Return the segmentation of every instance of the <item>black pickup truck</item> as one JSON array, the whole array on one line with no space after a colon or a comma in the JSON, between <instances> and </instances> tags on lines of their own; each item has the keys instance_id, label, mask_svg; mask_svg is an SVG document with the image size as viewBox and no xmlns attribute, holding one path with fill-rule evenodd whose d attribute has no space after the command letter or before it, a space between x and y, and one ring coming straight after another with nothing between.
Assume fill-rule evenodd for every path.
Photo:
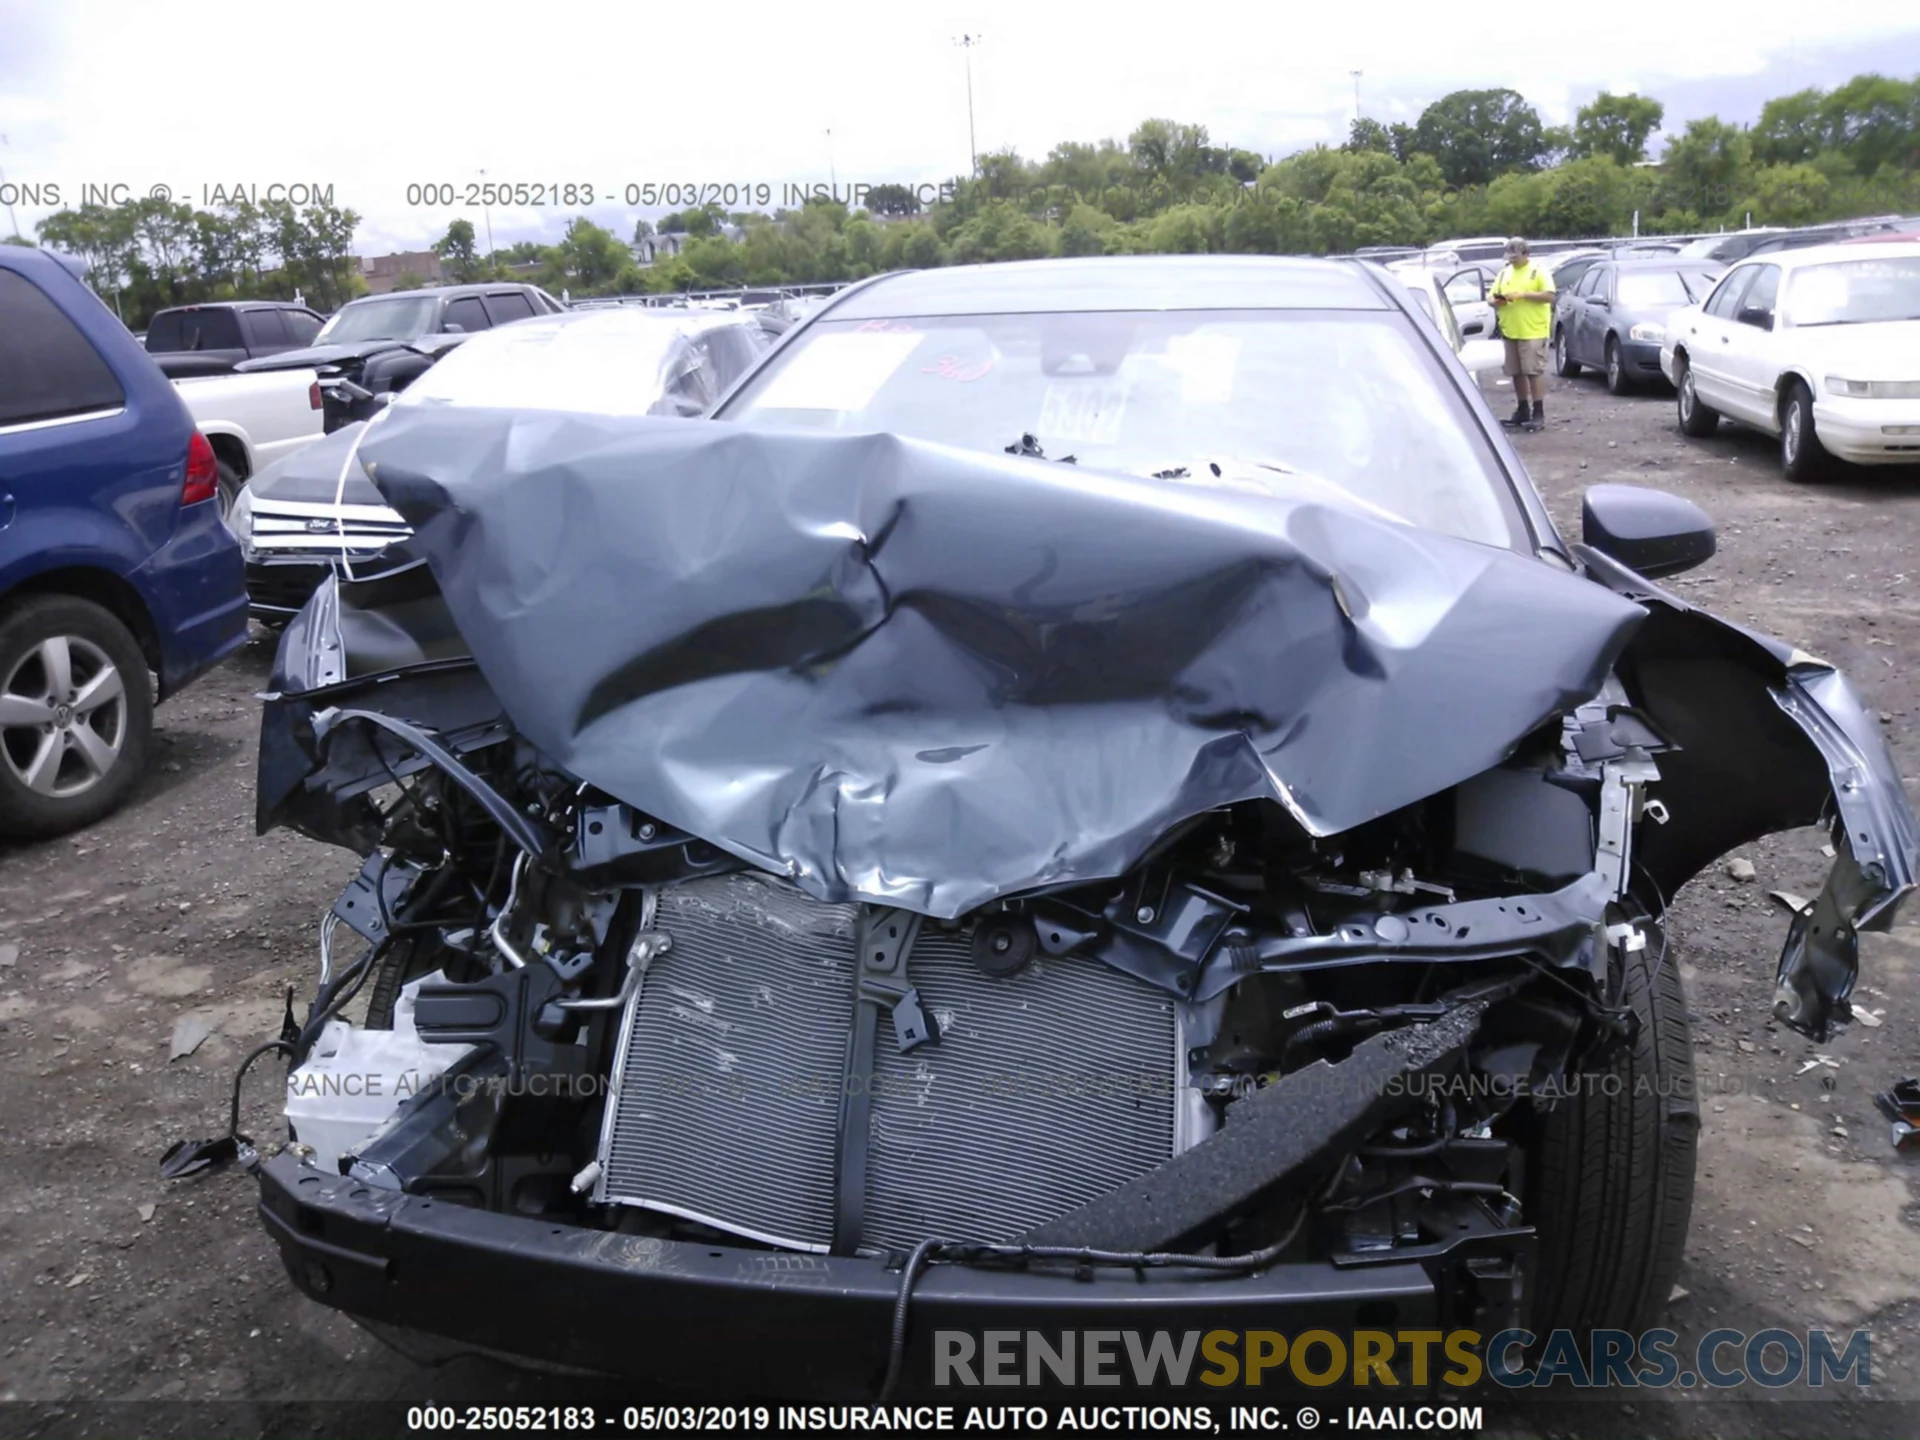
<instances>
[{"instance_id":1,"label":"black pickup truck","mask_svg":"<svg viewBox=\"0 0 1920 1440\"><path fill-rule=\"evenodd\" d=\"M211 302L171 308L155 313L144 335L145 348L166 375L175 378L229 373L240 362L267 357L311 346L326 322L324 317L302 305L276 301Z\"/></svg>"},{"instance_id":2,"label":"black pickup truck","mask_svg":"<svg viewBox=\"0 0 1920 1440\"><path fill-rule=\"evenodd\" d=\"M423 288L353 300L334 313L309 347L244 362L236 368L244 372L286 368L316 368L324 400L324 429L329 434L354 421L369 419L390 394L398 393L434 363L444 351L474 333L535 315L562 313L567 307L533 285L500 282Z\"/></svg>"}]
</instances>

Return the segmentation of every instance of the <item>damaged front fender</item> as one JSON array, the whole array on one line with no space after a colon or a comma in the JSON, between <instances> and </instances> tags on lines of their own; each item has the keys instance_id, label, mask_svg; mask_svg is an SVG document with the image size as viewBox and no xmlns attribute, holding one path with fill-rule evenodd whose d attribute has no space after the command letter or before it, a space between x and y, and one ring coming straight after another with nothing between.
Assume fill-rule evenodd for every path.
<instances>
[{"instance_id":1,"label":"damaged front fender","mask_svg":"<svg viewBox=\"0 0 1920 1440\"><path fill-rule=\"evenodd\" d=\"M1629 643L1616 668L1627 690L1679 747L1660 759L1661 779L1653 789L1673 816L1668 825L1642 827L1637 861L1665 897L1718 857L1771 832L1824 823L1831 828L1836 859L1822 893L1791 924L1777 970L1774 1014L1780 1021L1819 1040L1852 1017L1847 1001L1858 972L1858 931L1888 929L1920 866L1920 828L1884 736L1852 685L1834 667L1771 638L1699 610L1595 551L1579 552L1591 578L1648 609L1648 619Z\"/></svg>"}]
</instances>

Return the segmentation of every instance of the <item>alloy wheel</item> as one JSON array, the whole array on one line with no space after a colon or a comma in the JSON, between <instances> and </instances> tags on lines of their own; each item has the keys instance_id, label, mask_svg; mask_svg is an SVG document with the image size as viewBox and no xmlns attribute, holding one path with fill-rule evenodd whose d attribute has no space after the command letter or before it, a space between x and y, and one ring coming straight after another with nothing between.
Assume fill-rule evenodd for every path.
<instances>
[{"instance_id":1,"label":"alloy wheel","mask_svg":"<svg viewBox=\"0 0 1920 1440\"><path fill-rule=\"evenodd\" d=\"M1784 418L1783 439L1785 458L1790 465L1798 459L1801 441L1801 409L1797 403L1791 403L1787 406Z\"/></svg>"},{"instance_id":2,"label":"alloy wheel","mask_svg":"<svg viewBox=\"0 0 1920 1440\"><path fill-rule=\"evenodd\" d=\"M29 791L53 798L70 798L87 792L102 781L117 762L128 733L125 678L102 649L78 635L52 635L24 655L0 683L0 758Z\"/></svg>"}]
</instances>

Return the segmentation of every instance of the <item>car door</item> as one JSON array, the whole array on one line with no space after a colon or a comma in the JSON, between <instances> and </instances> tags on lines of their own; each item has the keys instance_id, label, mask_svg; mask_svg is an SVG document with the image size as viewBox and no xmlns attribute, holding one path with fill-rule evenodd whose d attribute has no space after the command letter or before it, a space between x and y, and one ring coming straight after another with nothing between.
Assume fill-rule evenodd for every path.
<instances>
[{"instance_id":1,"label":"car door","mask_svg":"<svg viewBox=\"0 0 1920 1440\"><path fill-rule=\"evenodd\" d=\"M261 308L242 312L242 322L249 353L253 356L276 354L292 348L280 312L272 308Z\"/></svg>"},{"instance_id":2,"label":"car door","mask_svg":"<svg viewBox=\"0 0 1920 1440\"><path fill-rule=\"evenodd\" d=\"M535 312L532 304L523 291L488 292L485 298L485 303L493 325L499 326L523 319L532 318Z\"/></svg>"},{"instance_id":3,"label":"car door","mask_svg":"<svg viewBox=\"0 0 1920 1440\"><path fill-rule=\"evenodd\" d=\"M1594 265L1582 276L1576 287L1574 298L1568 313L1568 348L1570 358L1579 363L1593 365L1601 364L1601 343L1596 337L1596 317L1604 322L1604 311L1596 311L1596 298L1604 300L1608 265Z\"/></svg>"},{"instance_id":4,"label":"car door","mask_svg":"<svg viewBox=\"0 0 1920 1440\"><path fill-rule=\"evenodd\" d=\"M1700 399L1713 408L1727 414L1739 414L1738 406L1730 399L1729 356L1734 310L1759 266L1747 263L1732 270L1725 276L1699 312L1688 321L1684 341L1696 391Z\"/></svg>"},{"instance_id":5,"label":"car door","mask_svg":"<svg viewBox=\"0 0 1920 1440\"><path fill-rule=\"evenodd\" d=\"M1782 271L1777 264L1758 264L1734 307L1723 352L1728 412L1768 431L1778 430L1775 384L1780 371L1775 313Z\"/></svg>"},{"instance_id":6,"label":"car door","mask_svg":"<svg viewBox=\"0 0 1920 1440\"><path fill-rule=\"evenodd\" d=\"M1614 329L1614 309L1620 302L1618 265L1607 263L1594 267L1599 276L1588 300L1586 321L1587 327L1587 346L1595 367L1605 367L1607 339Z\"/></svg>"},{"instance_id":7,"label":"car door","mask_svg":"<svg viewBox=\"0 0 1920 1440\"><path fill-rule=\"evenodd\" d=\"M1454 310L1463 341L1490 336L1494 333L1494 309L1486 299L1486 277L1480 267L1469 267L1449 274L1442 284L1442 289Z\"/></svg>"}]
</instances>

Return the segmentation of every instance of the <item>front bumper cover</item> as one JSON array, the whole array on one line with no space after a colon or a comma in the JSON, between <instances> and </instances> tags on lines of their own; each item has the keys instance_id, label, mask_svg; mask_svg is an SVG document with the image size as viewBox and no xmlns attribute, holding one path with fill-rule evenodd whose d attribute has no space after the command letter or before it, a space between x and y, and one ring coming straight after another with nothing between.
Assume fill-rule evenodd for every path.
<instances>
[{"instance_id":1,"label":"front bumper cover","mask_svg":"<svg viewBox=\"0 0 1920 1440\"><path fill-rule=\"evenodd\" d=\"M871 1399L886 1371L901 1269L878 1260L793 1254L604 1232L447 1204L325 1175L283 1152L259 1165L260 1213L296 1285L312 1298L379 1326L422 1332L450 1342L446 1353L488 1353L551 1365L749 1398ZM936 1332L1136 1330L1140 1332L1227 1329L1329 1330L1446 1328L1456 1320L1450 1280L1474 1260L1532 1245L1531 1231L1511 1230L1468 1238L1438 1255L1374 1264L1284 1263L1250 1276L1175 1269L1038 1272L939 1266L923 1272L914 1288L900 1393L960 1398L969 1392L933 1389ZM1122 1362L1120 1383L1099 1395L1135 1388ZM1189 1380L1188 1398L1216 1395Z\"/></svg>"}]
</instances>

